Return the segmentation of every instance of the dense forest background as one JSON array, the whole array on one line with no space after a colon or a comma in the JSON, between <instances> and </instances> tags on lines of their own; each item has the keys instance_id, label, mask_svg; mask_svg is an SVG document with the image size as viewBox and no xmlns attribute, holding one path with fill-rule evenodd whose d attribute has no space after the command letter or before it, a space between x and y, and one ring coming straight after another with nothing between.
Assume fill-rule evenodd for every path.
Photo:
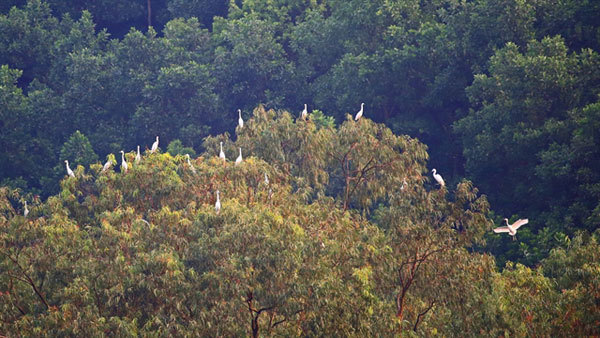
<instances>
[{"instance_id":1,"label":"dense forest background","mask_svg":"<svg viewBox=\"0 0 600 338\"><path fill-rule=\"evenodd\" d=\"M426 210L440 216L434 221L459 231L468 224L450 220L461 201L474 201L472 195L485 194L486 202L472 213L486 215L475 234L445 240L483 261L484 271L494 271L484 253L493 253L497 267L504 268L507 261L524 263L485 285L528 285L537 290L554 283L574 292L558 311L566 311L574 327L587 327L571 311L585 288L576 283L592 280L591 292L598 298L598 273L587 272L583 257L597 261L595 232L600 224L600 2L591 0L438 0L426 1L404 0L236 0L227 1L145 0L126 1L112 0L4 0L0 5L0 182L3 187L5 220L18 223L8 210L21 210L15 201L38 201L40 210L74 215L79 226L106 218L106 208L83 199L88 195L101 200L109 196L108 186L124 188L125 183L114 177L107 182L82 172L108 160L116 164L120 150L148 149L158 134L162 150L172 157L156 158L153 166L167 171L183 164L181 155L188 153L213 173L209 157L215 155L219 140L225 143L229 158L235 157L238 145L257 159L257 166L294 177L280 182L284 190L327 208L336 203L361 214L390 238L389 220L395 213L392 183L401 184L408 174L382 172L392 178L365 187L366 197L342 198L348 191L348 180L326 160L352 142L327 134L353 130L383 142L388 132L420 142L412 165L402 166L422 188L413 202L426 200L437 188L428 173L434 167L445 177L449 194L435 197ZM518 242L491 233L491 221L499 226L503 218L529 218L529 224L519 229ZM408 311L414 313L409 326L416 329L437 301L420 298ZM299 114L307 103L313 130L284 124ZM237 129L238 109L262 131L245 135ZM303 133L320 141L308 150L286 141ZM356 113L364 101L366 123L352 127L346 115ZM423 327L429 334L451 319L447 313ZM568 281L555 279L569 263L579 276ZM62 181L65 176L64 160L68 160L79 177ZM358 283L369 283L362 262L357 265ZM136 210L150 210L132 197L126 204ZM282 158L299 163L297 168L274 164ZM551 313L541 299L530 299L542 312ZM364 294L372 311L387 312ZM270 139L264 136L269 126L281 132ZM145 190L144 199L168 197L147 195L166 191ZM89 208L84 212L74 205L78 199ZM373 142L371 152L380 152L380 142ZM163 207L171 202L156 202L150 209ZM544 329L560 328L562 324L555 321ZM284 317L289 319L296 310L292 305ZM331 155L319 148L338 147ZM52 205L53 198L61 199L62 208ZM443 212L435 208L435 203L444 204ZM347 333L367 332L355 327ZM377 195L388 188L390 196ZM393 146L405 150L409 143ZM278 146L291 147L279 153ZM335 202L320 200L331 196Z\"/></svg>"}]
</instances>

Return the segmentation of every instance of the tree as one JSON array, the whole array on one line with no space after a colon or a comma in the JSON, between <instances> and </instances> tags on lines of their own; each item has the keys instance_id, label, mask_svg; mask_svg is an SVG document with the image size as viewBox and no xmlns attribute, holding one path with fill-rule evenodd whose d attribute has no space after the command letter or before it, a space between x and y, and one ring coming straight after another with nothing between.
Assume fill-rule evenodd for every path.
<instances>
[{"instance_id":1,"label":"tree","mask_svg":"<svg viewBox=\"0 0 600 338\"><path fill-rule=\"evenodd\" d=\"M528 231L539 230L543 227L550 227L550 236L558 230L572 235L572 230L587 222L583 219L590 216L590 210L582 213L580 205L593 208L588 202L584 202L572 168L580 166L573 161L569 143L573 133L574 117L587 105L597 100L599 74L598 69L599 58L597 53L586 49L578 54L569 52L560 37L548 38L538 41L530 41L526 53L521 53L515 44L509 43L490 60L490 75L477 75L468 93L474 108L468 116L456 123L455 127L463 140L467 172L484 192L490 192L490 198L497 211L507 215L517 213L531 219ZM546 250L527 259L533 263L545 255L552 245L546 245ZM540 246L545 232L541 232L534 246ZM524 242L532 243L533 237ZM598 226L590 224L592 230Z\"/></svg>"}]
</instances>

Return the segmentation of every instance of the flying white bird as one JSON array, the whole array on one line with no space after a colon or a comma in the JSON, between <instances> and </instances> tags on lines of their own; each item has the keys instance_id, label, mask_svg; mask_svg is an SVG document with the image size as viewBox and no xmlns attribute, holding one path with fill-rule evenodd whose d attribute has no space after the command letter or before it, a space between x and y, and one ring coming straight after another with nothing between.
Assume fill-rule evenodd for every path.
<instances>
[{"instance_id":1,"label":"flying white bird","mask_svg":"<svg viewBox=\"0 0 600 338\"><path fill-rule=\"evenodd\" d=\"M137 164L141 160L140 147L138 144L137 149L137 153L135 157L135 163Z\"/></svg>"},{"instance_id":2,"label":"flying white bird","mask_svg":"<svg viewBox=\"0 0 600 338\"><path fill-rule=\"evenodd\" d=\"M109 159L104 165L102 171L103 172L107 171L112 165L112 161Z\"/></svg>"},{"instance_id":3,"label":"flying white bird","mask_svg":"<svg viewBox=\"0 0 600 338\"><path fill-rule=\"evenodd\" d=\"M159 136L156 136L156 140L153 144L151 148L150 153L154 153L158 148L159 142Z\"/></svg>"},{"instance_id":4,"label":"flying white bird","mask_svg":"<svg viewBox=\"0 0 600 338\"><path fill-rule=\"evenodd\" d=\"M510 236L513 236L513 240L516 240L516 237L517 229L523 225L527 224L528 223L528 219L520 219L516 221L512 224L509 224L507 218L504 218L505 223L506 221L507 226L504 226L493 229L494 233L509 233Z\"/></svg>"},{"instance_id":5,"label":"flying white bird","mask_svg":"<svg viewBox=\"0 0 600 338\"><path fill-rule=\"evenodd\" d=\"M304 104L304 109L301 113L301 117L302 119L306 119L308 115L307 106L307 104Z\"/></svg>"},{"instance_id":6,"label":"flying white bird","mask_svg":"<svg viewBox=\"0 0 600 338\"><path fill-rule=\"evenodd\" d=\"M125 174L128 170L128 165L125 159L124 155L124 151L122 149L120 152L122 155L122 162L121 164L122 172L125 172Z\"/></svg>"},{"instance_id":7,"label":"flying white bird","mask_svg":"<svg viewBox=\"0 0 600 338\"><path fill-rule=\"evenodd\" d=\"M190 156L191 155L187 154L185 156L187 160L187 162L190 167L191 171L195 174L196 174L196 170L192 164L190 160Z\"/></svg>"},{"instance_id":8,"label":"flying white bird","mask_svg":"<svg viewBox=\"0 0 600 338\"><path fill-rule=\"evenodd\" d=\"M67 172L70 177L75 177L74 173L69 166L69 164L68 160L65 160Z\"/></svg>"},{"instance_id":9,"label":"flying white bird","mask_svg":"<svg viewBox=\"0 0 600 338\"><path fill-rule=\"evenodd\" d=\"M239 151L239 155L236 159L235 164L236 165L240 164L243 160L241 148L240 146Z\"/></svg>"},{"instance_id":10,"label":"flying white bird","mask_svg":"<svg viewBox=\"0 0 600 338\"><path fill-rule=\"evenodd\" d=\"M220 151L219 156L224 162L226 159L226 157L222 146L223 142L220 142Z\"/></svg>"},{"instance_id":11,"label":"flying white bird","mask_svg":"<svg viewBox=\"0 0 600 338\"><path fill-rule=\"evenodd\" d=\"M217 189L216 193L217 195L217 199L215 205L215 210L217 214L219 213L221 209L221 205L219 192Z\"/></svg>"},{"instance_id":12,"label":"flying white bird","mask_svg":"<svg viewBox=\"0 0 600 338\"><path fill-rule=\"evenodd\" d=\"M244 124L244 122L241 115L241 111L239 108L238 110L239 117L238 122L239 128L243 128Z\"/></svg>"},{"instance_id":13,"label":"flying white bird","mask_svg":"<svg viewBox=\"0 0 600 338\"><path fill-rule=\"evenodd\" d=\"M25 201L24 204L24 209L23 213L24 217L27 217L29 213L29 210L27 205L27 201Z\"/></svg>"},{"instance_id":14,"label":"flying white bird","mask_svg":"<svg viewBox=\"0 0 600 338\"><path fill-rule=\"evenodd\" d=\"M264 181L265 185L269 185L269 179L266 172L265 174L264 172Z\"/></svg>"},{"instance_id":15,"label":"flying white bird","mask_svg":"<svg viewBox=\"0 0 600 338\"><path fill-rule=\"evenodd\" d=\"M357 113L354 119L356 120L354 121L358 121L363 115L364 107L364 103L361 103L361 108Z\"/></svg>"},{"instance_id":16,"label":"flying white bird","mask_svg":"<svg viewBox=\"0 0 600 338\"><path fill-rule=\"evenodd\" d=\"M441 175L436 173L438 172L436 170L435 167L432 171L433 175L434 178L441 187L444 187L445 185L445 183Z\"/></svg>"}]
</instances>

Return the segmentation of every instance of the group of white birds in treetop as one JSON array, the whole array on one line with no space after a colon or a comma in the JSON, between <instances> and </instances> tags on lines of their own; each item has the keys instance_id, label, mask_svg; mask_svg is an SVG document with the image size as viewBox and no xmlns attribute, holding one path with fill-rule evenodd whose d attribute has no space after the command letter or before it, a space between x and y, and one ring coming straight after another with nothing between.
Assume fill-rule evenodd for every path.
<instances>
[{"instance_id":1,"label":"group of white birds in treetop","mask_svg":"<svg viewBox=\"0 0 600 338\"><path fill-rule=\"evenodd\" d=\"M520 219L512 224L508 224L508 219L504 219L507 225L493 229L494 233L508 233L515 241L517 231L521 226L528 223L528 219ZM438 171L434 168L432 172L433 177L440 187L445 187L445 183L441 175L436 172ZM122 160L121 165L122 171L126 173L128 169L128 163L126 162L123 149L121 150ZM215 209L218 214L221 210L220 193L217 189ZM364 108L364 103L361 103L361 108L355 115L354 120L357 121L363 116ZM238 109L238 126L241 130L244 125L241 109ZM157 151L159 143L159 138L158 135L150 150L150 154ZM223 148L223 142L220 142L220 147L219 158L226 162L226 157ZM307 104L304 104L304 108L299 116L303 119L306 120L308 116ZM239 149L239 154L235 161L236 166L240 164L243 160L241 146ZM74 173L69 166L68 160L65 160L67 174L72 177L75 177ZM187 163L190 167L192 172L195 174L196 170L191 163L189 154L185 154ZM135 159L135 163L138 163L141 159L140 146L138 145ZM112 163L109 159L105 164L101 172L108 170L111 167ZM25 201L24 216L26 217L29 212ZM267 174L265 172L265 184L268 185L269 181ZM401 190L403 190L407 184L404 178Z\"/></svg>"}]
</instances>

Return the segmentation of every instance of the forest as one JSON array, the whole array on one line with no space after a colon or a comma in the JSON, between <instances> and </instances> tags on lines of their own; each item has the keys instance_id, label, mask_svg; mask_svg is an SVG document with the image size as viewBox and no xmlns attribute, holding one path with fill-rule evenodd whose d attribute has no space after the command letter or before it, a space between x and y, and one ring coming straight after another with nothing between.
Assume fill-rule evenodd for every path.
<instances>
[{"instance_id":1,"label":"forest","mask_svg":"<svg viewBox=\"0 0 600 338\"><path fill-rule=\"evenodd\" d=\"M0 336L599 336L600 332L600 1L588 0L2 0L0 10ZM527 218L516 235L492 230Z\"/></svg>"}]
</instances>

